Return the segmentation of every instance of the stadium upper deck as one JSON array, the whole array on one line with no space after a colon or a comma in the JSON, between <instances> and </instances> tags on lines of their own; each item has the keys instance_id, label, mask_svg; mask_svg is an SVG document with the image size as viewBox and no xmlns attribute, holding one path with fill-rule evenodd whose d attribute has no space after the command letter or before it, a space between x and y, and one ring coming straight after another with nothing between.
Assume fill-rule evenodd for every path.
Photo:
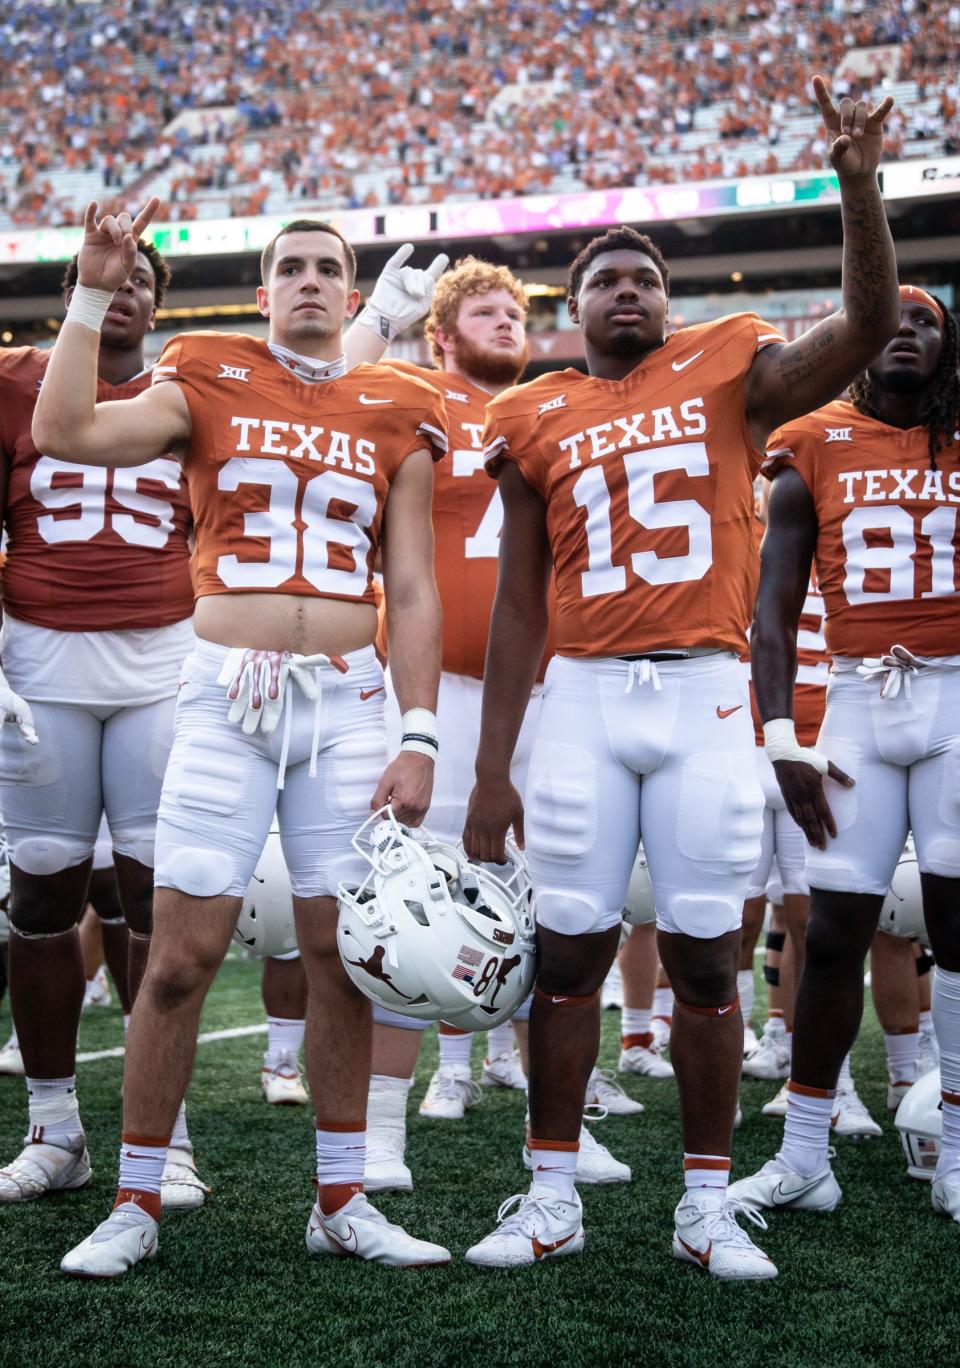
<instances>
[{"instance_id":1,"label":"stadium upper deck","mask_svg":"<svg viewBox=\"0 0 960 1368\"><path fill-rule=\"evenodd\" d=\"M872 87L882 75L899 101L888 130L889 158L960 151L960 4L939 0L744 0L724 6L690 0L552 0L361 0L315 6L301 0L279 6L259 0L161 6L154 0L84 0L50 4L0 0L0 41L9 55L0 97L0 226L74 223L86 199L129 201L156 192L167 202L165 218L294 212L691 180L821 166L825 156L808 92L813 67L830 72L836 89Z\"/></svg>"}]
</instances>

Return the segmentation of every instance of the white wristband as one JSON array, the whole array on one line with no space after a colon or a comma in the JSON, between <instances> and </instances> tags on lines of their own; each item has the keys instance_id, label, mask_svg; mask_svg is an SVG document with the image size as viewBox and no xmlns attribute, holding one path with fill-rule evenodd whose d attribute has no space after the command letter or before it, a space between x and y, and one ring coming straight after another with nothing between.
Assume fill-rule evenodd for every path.
<instances>
[{"instance_id":1,"label":"white wristband","mask_svg":"<svg viewBox=\"0 0 960 1368\"><path fill-rule=\"evenodd\" d=\"M78 283L75 287L66 313L65 322L77 323L91 330L99 333L106 314L114 298L114 292L88 287Z\"/></svg>"},{"instance_id":2,"label":"white wristband","mask_svg":"<svg viewBox=\"0 0 960 1368\"><path fill-rule=\"evenodd\" d=\"M435 714L426 708L412 708L403 714L401 720L402 737L400 751L416 751L436 761L439 749L437 733L437 723Z\"/></svg>"},{"instance_id":3,"label":"white wristband","mask_svg":"<svg viewBox=\"0 0 960 1368\"><path fill-rule=\"evenodd\" d=\"M781 760L796 761L810 765L822 774L827 774L828 762L826 757L814 749L801 747L796 738L794 720L789 718L779 718L763 723L764 745L766 753L771 763Z\"/></svg>"},{"instance_id":4,"label":"white wristband","mask_svg":"<svg viewBox=\"0 0 960 1368\"><path fill-rule=\"evenodd\" d=\"M367 304L356 319L356 323L369 328L375 332L384 342L389 343L398 331L396 325L378 310L372 308Z\"/></svg>"}]
</instances>

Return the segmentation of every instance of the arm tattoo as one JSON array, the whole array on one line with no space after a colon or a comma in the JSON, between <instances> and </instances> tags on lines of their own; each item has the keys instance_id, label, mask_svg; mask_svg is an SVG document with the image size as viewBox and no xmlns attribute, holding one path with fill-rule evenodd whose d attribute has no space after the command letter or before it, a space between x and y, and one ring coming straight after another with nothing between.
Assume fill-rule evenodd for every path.
<instances>
[{"instance_id":1,"label":"arm tattoo","mask_svg":"<svg viewBox=\"0 0 960 1368\"><path fill-rule=\"evenodd\" d=\"M826 320L827 325L823 331L812 329L803 340L803 345L783 348L778 357L782 392L789 394L800 385L809 380L833 353L835 337L830 320Z\"/></svg>"},{"instance_id":2,"label":"arm tattoo","mask_svg":"<svg viewBox=\"0 0 960 1368\"><path fill-rule=\"evenodd\" d=\"M880 194L875 184L861 191L851 190L841 198L844 236L843 269L843 292L844 306L852 321L859 327L868 328L881 325L889 312L889 294L896 272L894 249Z\"/></svg>"}]
</instances>

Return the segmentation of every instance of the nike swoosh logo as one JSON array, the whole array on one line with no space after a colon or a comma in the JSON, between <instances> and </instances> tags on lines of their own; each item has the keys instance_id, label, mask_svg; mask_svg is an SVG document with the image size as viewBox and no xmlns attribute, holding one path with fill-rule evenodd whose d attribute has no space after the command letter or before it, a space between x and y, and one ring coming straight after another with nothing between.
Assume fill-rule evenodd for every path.
<instances>
[{"instance_id":1,"label":"nike swoosh logo","mask_svg":"<svg viewBox=\"0 0 960 1368\"><path fill-rule=\"evenodd\" d=\"M355 1230L352 1226L348 1224L348 1229L350 1233L350 1239L346 1241L339 1238L322 1220L320 1224L325 1234L346 1254L357 1254L358 1250L358 1238Z\"/></svg>"},{"instance_id":2,"label":"nike swoosh logo","mask_svg":"<svg viewBox=\"0 0 960 1368\"><path fill-rule=\"evenodd\" d=\"M360 690L360 697L361 701L365 701L379 692L385 691L385 686L378 686L368 691Z\"/></svg>"},{"instance_id":3,"label":"nike swoosh logo","mask_svg":"<svg viewBox=\"0 0 960 1368\"><path fill-rule=\"evenodd\" d=\"M373 405L390 404L394 402L391 398L383 399L373 398L366 396L363 392L359 396L359 402L364 405Z\"/></svg>"},{"instance_id":4,"label":"nike swoosh logo","mask_svg":"<svg viewBox=\"0 0 960 1368\"><path fill-rule=\"evenodd\" d=\"M566 1002L569 998L562 996L553 996L550 1001L554 1004L560 1004Z\"/></svg>"},{"instance_id":5,"label":"nike swoosh logo","mask_svg":"<svg viewBox=\"0 0 960 1368\"><path fill-rule=\"evenodd\" d=\"M156 1244L156 1236L155 1234L148 1237L146 1233L142 1233L140 1237L140 1244L144 1257L149 1257Z\"/></svg>"},{"instance_id":6,"label":"nike swoosh logo","mask_svg":"<svg viewBox=\"0 0 960 1368\"><path fill-rule=\"evenodd\" d=\"M676 372L682 371L698 359L705 353L701 350L683 362L672 362L672 369Z\"/></svg>"},{"instance_id":7,"label":"nike swoosh logo","mask_svg":"<svg viewBox=\"0 0 960 1368\"><path fill-rule=\"evenodd\" d=\"M724 1007L718 1008L718 1015L722 1016L727 1014L731 1012L737 1004L735 1002L734 1004L730 1004Z\"/></svg>"},{"instance_id":8,"label":"nike swoosh logo","mask_svg":"<svg viewBox=\"0 0 960 1368\"><path fill-rule=\"evenodd\" d=\"M814 1179L789 1191L784 1191L782 1178L771 1194L771 1200L774 1205L785 1205L814 1188L820 1182L820 1174Z\"/></svg>"},{"instance_id":9,"label":"nike swoosh logo","mask_svg":"<svg viewBox=\"0 0 960 1368\"><path fill-rule=\"evenodd\" d=\"M731 715L742 708L743 705L736 705L729 708L720 708L719 705L716 709L716 714L718 718L723 719Z\"/></svg>"},{"instance_id":10,"label":"nike swoosh logo","mask_svg":"<svg viewBox=\"0 0 960 1368\"><path fill-rule=\"evenodd\" d=\"M576 1232L572 1232L569 1235L549 1244L542 1244L537 1237L532 1237L532 1246L535 1259L539 1260L547 1254L554 1252L563 1247L573 1239Z\"/></svg>"},{"instance_id":11,"label":"nike swoosh logo","mask_svg":"<svg viewBox=\"0 0 960 1368\"><path fill-rule=\"evenodd\" d=\"M705 1268L708 1267L712 1249L712 1241L708 1246L706 1251L699 1251L688 1244L678 1232L678 1240L685 1250Z\"/></svg>"}]
</instances>

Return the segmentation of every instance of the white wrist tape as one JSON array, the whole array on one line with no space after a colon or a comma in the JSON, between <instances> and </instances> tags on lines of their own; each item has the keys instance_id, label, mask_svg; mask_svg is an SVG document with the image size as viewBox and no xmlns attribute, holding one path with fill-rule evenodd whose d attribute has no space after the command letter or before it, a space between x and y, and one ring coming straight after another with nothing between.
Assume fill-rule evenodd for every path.
<instances>
[{"instance_id":1,"label":"white wrist tape","mask_svg":"<svg viewBox=\"0 0 960 1368\"><path fill-rule=\"evenodd\" d=\"M796 737L794 720L789 718L782 718L763 723L764 745L766 753L771 762L782 760L796 761L810 765L823 775L828 772L828 761L826 756L811 748L800 747Z\"/></svg>"},{"instance_id":2,"label":"white wrist tape","mask_svg":"<svg viewBox=\"0 0 960 1368\"><path fill-rule=\"evenodd\" d=\"M99 333L106 314L114 298L114 292L98 289L77 284L74 289L66 315L65 322L77 323Z\"/></svg>"},{"instance_id":3,"label":"white wrist tape","mask_svg":"<svg viewBox=\"0 0 960 1368\"><path fill-rule=\"evenodd\" d=\"M412 708L403 714L401 720L402 736L400 750L417 752L436 760L439 749L437 731L437 721L434 713L424 708Z\"/></svg>"},{"instance_id":4,"label":"white wrist tape","mask_svg":"<svg viewBox=\"0 0 960 1368\"><path fill-rule=\"evenodd\" d=\"M386 343L390 342L399 330L394 323L378 310L367 303L357 318L356 323L369 328Z\"/></svg>"}]
</instances>

